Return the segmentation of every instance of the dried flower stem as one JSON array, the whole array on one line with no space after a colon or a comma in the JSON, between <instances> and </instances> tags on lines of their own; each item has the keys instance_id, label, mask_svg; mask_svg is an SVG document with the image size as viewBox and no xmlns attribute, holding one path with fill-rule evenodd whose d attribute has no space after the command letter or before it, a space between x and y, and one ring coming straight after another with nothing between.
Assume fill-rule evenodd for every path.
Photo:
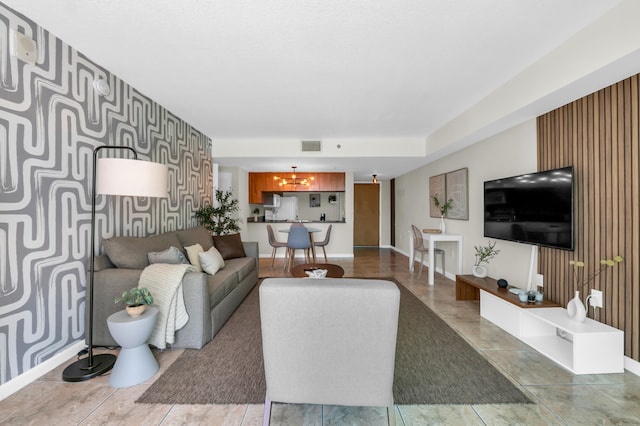
<instances>
[{"instance_id":1,"label":"dried flower stem","mask_svg":"<svg viewBox=\"0 0 640 426\"><path fill-rule=\"evenodd\" d=\"M596 277L605 269L613 266L624 261L622 257L618 255L611 259L604 259L600 260L600 267L594 271L594 273L584 280L581 286L579 286L578 290L582 290L586 285ZM574 266L574 286L578 288L577 281L578 281L577 276L576 268L583 268L586 264L582 261L578 261L572 260L568 263Z\"/></svg>"}]
</instances>

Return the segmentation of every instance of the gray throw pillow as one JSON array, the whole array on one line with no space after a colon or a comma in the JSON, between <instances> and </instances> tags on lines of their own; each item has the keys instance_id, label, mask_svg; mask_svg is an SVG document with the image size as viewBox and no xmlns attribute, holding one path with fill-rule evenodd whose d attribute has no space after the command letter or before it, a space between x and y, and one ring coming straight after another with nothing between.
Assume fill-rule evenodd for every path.
<instances>
[{"instance_id":1,"label":"gray throw pillow","mask_svg":"<svg viewBox=\"0 0 640 426\"><path fill-rule=\"evenodd\" d=\"M159 263L172 264L184 264L188 263L188 262L184 255L178 248L172 246L165 250L158 252L152 252L148 253L149 264Z\"/></svg>"}]
</instances>

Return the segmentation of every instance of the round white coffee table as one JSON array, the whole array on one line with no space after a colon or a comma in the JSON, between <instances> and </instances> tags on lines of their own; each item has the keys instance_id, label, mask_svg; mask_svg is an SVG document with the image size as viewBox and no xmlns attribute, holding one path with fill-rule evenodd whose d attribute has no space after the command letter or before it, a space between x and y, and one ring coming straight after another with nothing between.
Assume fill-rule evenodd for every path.
<instances>
[{"instance_id":1,"label":"round white coffee table","mask_svg":"<svg viewBox=\"0 0 640 426\"><path fill-rule=\"evenodd\" d=\"M109 316L107 320L109 330L115 341L122 347L109 378L109 384L113 387L120 388L129 387L141 383L154 375L158 371L159 366L149 347L146 343L153 330L158 312L158 308L150 306L140 317L130 317L124 309Z\"/></svg>"}]
</instances>

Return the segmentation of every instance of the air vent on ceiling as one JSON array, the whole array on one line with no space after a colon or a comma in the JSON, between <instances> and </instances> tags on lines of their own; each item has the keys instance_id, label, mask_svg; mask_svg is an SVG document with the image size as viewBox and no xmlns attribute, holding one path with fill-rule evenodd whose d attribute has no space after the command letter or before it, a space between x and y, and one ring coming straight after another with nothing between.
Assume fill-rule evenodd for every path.
<instances>
[{"instance_id":1,"label":"air vent on ceiling","mask_svg":"<svg viewBox=\"0 0 640 426\"><path fill-rule=\"evenodd\" d=\"M304 140L302 141L301 142L301 148L302 152L321 152L321 141L319 140Z\"/></svg>"}]
</instances>

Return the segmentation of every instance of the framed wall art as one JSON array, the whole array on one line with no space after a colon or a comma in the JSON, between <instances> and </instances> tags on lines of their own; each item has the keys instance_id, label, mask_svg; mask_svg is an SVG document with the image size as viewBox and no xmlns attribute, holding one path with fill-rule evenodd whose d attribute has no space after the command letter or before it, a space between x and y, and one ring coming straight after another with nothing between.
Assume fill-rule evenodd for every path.
<instances>
[{"instance_id":1,"label":"framed wall art","mask_svg":"<svg viewBox=\"0 0 640 426\"><path fill-rule=\"evenodd\" d=\"M469 213L468 208L468 168L462 168L457 170L446 173L446 200L452 199L452 206L447 213L446 219L468 220Z\"/></svg>"},{"instance_id":2,"label":"framed wall art","mask_svg":"<svg viewBox=\"0 0 640 426\"><path fill-rule=\"evenodd\" d=\"M309 206L312 207L319 207L321 206L320 195L319 193L311 193L313 194L309 194Z\"/></svg>"},{"instance_id":3,"label":"framed wall art","mask_svg":"<svg viewBox=\"0 0 640 426\"><path fill-rule=\"evenodd\" d=\"M428 199L430 217L440 218L441 216L439 208L435 206L433 199L434 196L441 200L446 196L445 174L438 175L429 177L429 201Z\"/></svg>"}]
</instances>

